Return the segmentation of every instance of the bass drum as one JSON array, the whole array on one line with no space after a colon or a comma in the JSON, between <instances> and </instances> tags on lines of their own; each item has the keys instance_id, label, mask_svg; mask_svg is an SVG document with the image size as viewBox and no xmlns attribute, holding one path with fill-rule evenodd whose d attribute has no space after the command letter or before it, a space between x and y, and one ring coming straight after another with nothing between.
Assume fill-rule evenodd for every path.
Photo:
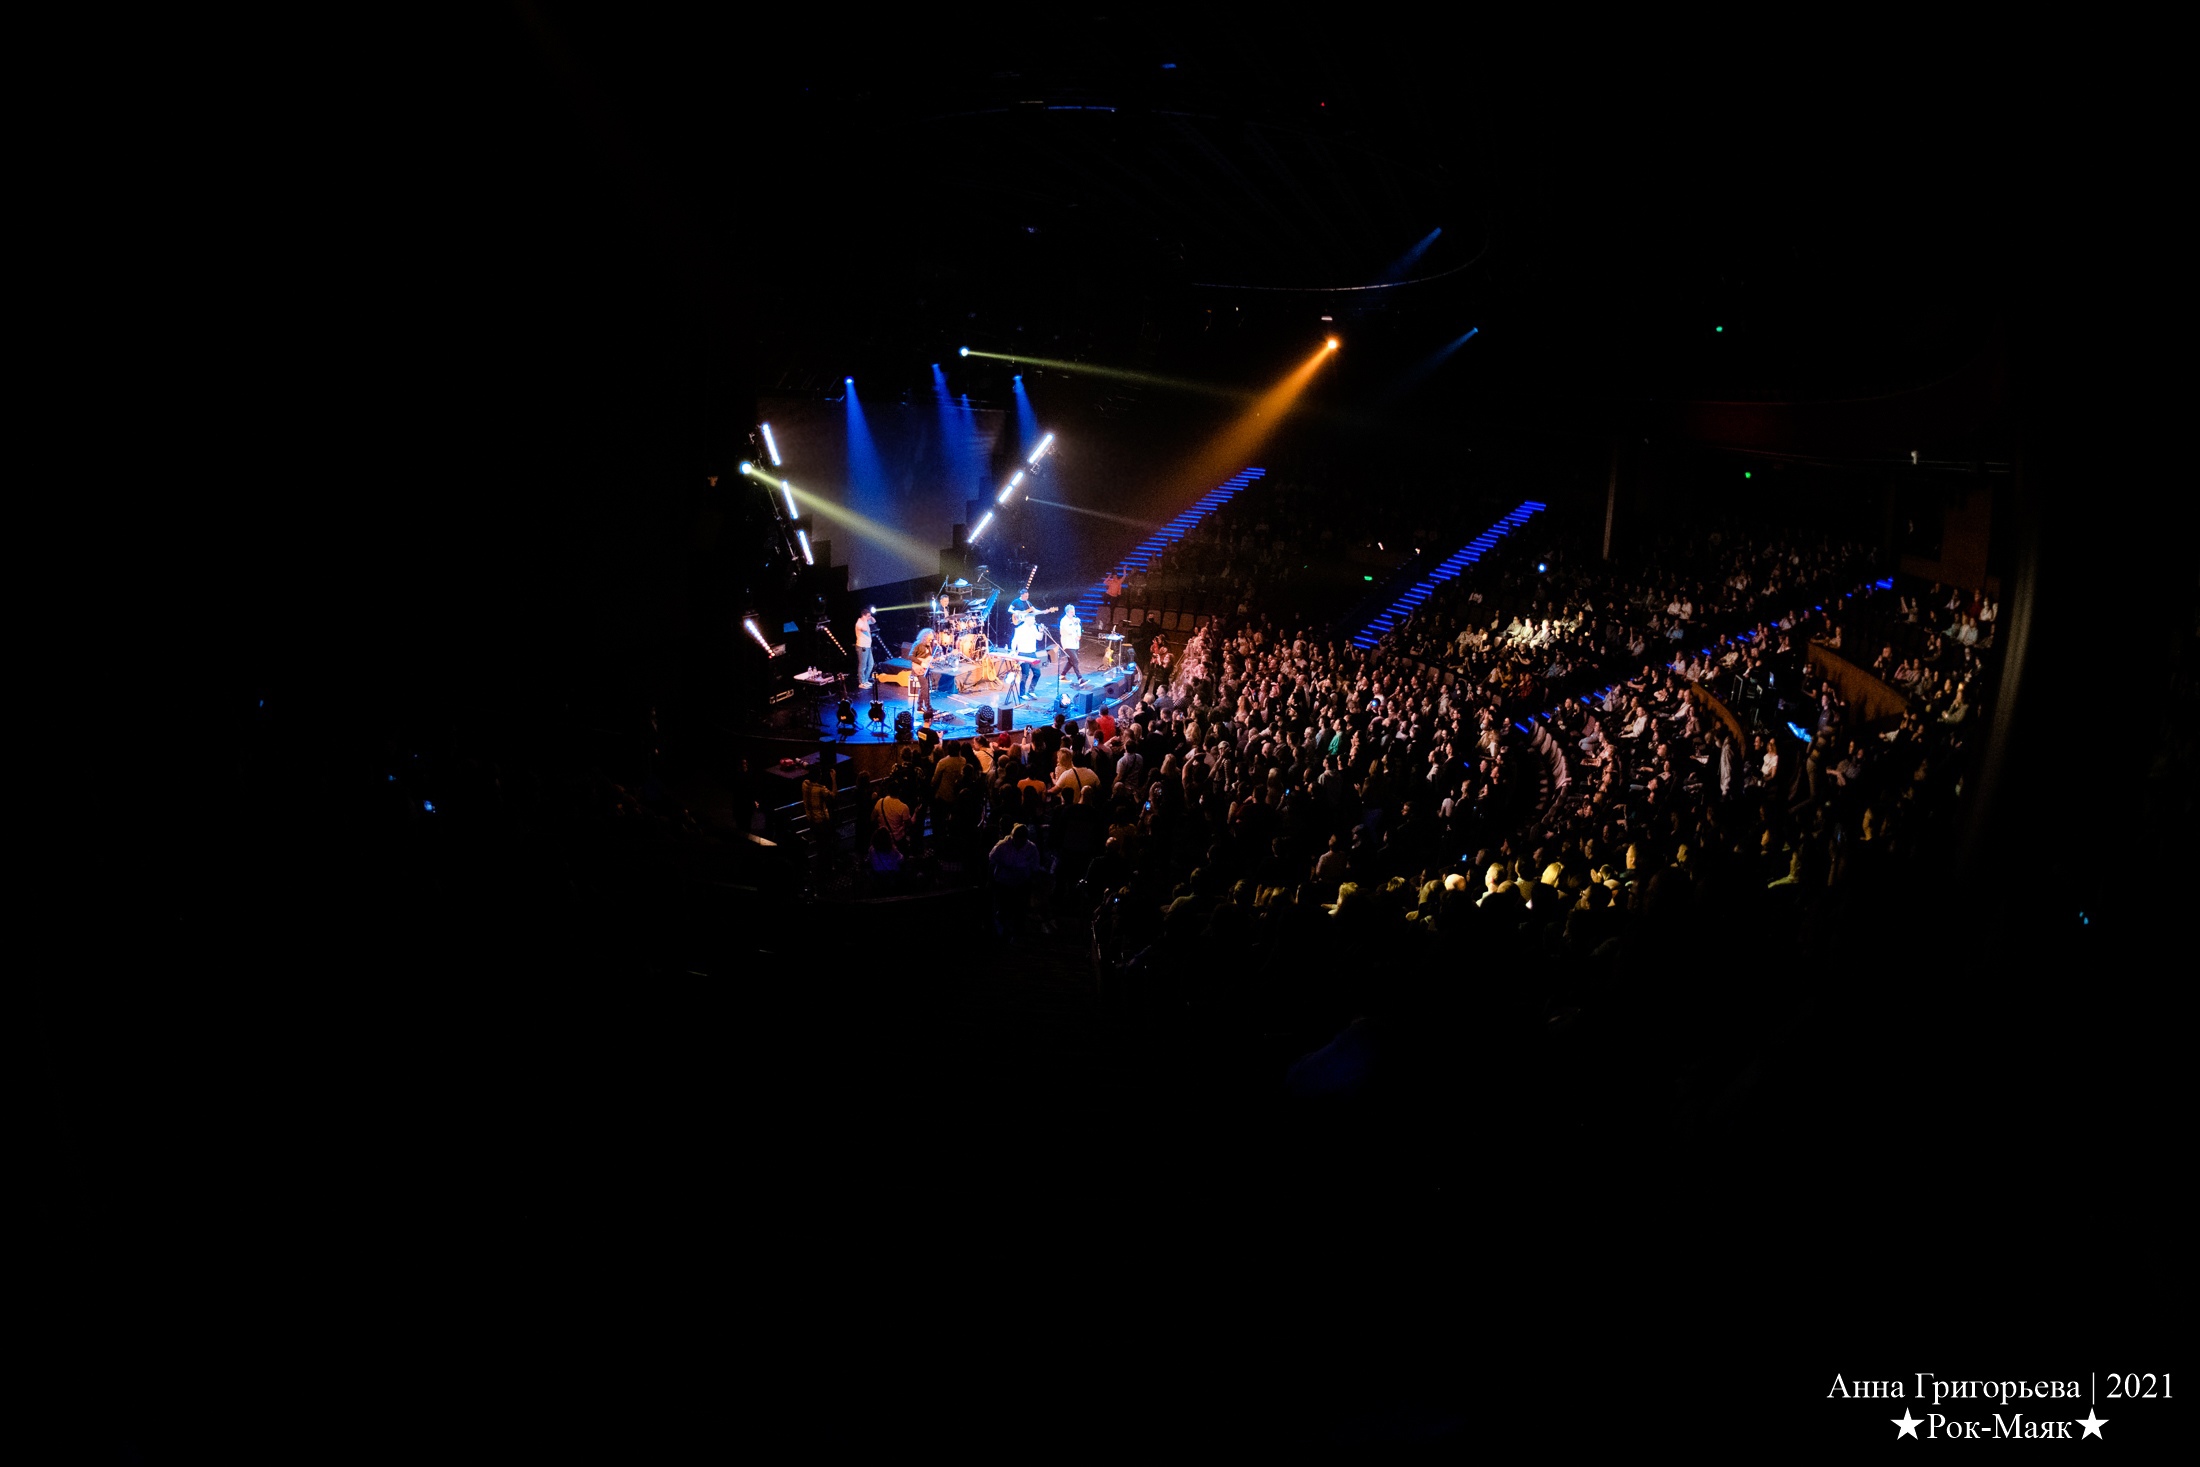
<instances>
[{"instance_id":1,"label":"bass drum","mask_svg":"<svg viewBox=\"0 0 2200 1467\"><path fill-rule=\"evenodd\" d=\"M974 632L965 632L957 638L955 650L957 657L965 661L975 660L985 651L983 636Z\"/></svg>"}]
</instances>

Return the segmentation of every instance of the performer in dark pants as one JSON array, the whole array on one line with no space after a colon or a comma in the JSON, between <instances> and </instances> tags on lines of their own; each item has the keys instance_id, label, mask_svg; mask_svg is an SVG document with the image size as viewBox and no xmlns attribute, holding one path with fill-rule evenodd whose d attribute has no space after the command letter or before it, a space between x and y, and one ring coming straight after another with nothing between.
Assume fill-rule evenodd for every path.
<instances>
[{"instance_id":1,"label":"performer in dark pants","mask_svg":"<svg viewBox=\"0 0 2200 1467\"><path fill-rule=\"evenodd\" d=\"M1041 663L1039 652L1040 629L1034 617L1017 625L1014 632L1011 648L1017 660L1019 671L1016 699L1020 702L1032 694L1040 677Z\"/></svg>"},{"instance_id":2,"label":"performer in dark pants","mask_svg":"<svg viewBox=\"0 0 2200 1467\"><path fill-rule=\"evenodd\" d=\"M930 627L921 631L911 650L912 671L910 677L911 698L918 710L927 715L932 713L929 663L933 654L935 633Z\"/></svg>"},{"instance_id":3,"label":"performer in dark pants","mask_svg":"<svg viewBox=\"0 0 2200 1467\"><path fill-rule=\"evenodd\" d=\"M1050 614L1059 608L1033 609L1025 597L1020 594L1011 604L1010 613L1013 626L1011 649L1019 662L1020 672L1016 699L1021 701L1034 691L1040 675L1039 641L1041 629L1036 618L1042 614Z\"/></svg>"},{"instance_id":4,"label":"performer in dark pants","mask_svg":"<svg viewBox=\"0 0 2200 1467\"><path fill-rule=\"evenodd\" d=\"M1078 686L1084 685L1078 658L1078 653L1081 637L1081 625L1076 606L1072 603L1064 609L1059 625L1058 639L1063 660L1062 670L1065 675L1073 676Z\"/></svg>"}]
</instances>

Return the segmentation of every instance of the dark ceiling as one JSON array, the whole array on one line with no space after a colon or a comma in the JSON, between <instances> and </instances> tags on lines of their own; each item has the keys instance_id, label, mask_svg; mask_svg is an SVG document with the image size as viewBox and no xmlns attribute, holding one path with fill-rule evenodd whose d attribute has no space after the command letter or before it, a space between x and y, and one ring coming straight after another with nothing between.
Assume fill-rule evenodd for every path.
<instances>
[{"instance_id":1,"label":"dark ceiling","mask_svg":"<svg viewBox=\"0 0 2200 1467\"><path fill-rule=\"evenodd\" d=\"M1471 325L1496 379L1459 374L1468 391L1621 397L1832 395L1878 392L1937 379L1975 355L2008 311L2009 265L2042 201L2015 187L2033 131L1991 70L1831 58L1737 45L1636 47L1626 39L1384 29L1335 34L1086 13L987 23L980 33L855 15L803 24L738 15L645 22L563 7L521 7L444 54L443 100L456 133L480 133L486 188L512 187L515 216L541 214L542 247L580 269L624 253L678 311L717 312L743 369L774 381L788 369L913 372L974 335L1049 353L1230 374L1233 351L1215 344L1216 313L1255 324L1254 361L1274 347L1260 323L1303 334L1329 314L1405 365ZM1434 229L1442 233L1407 269L1399 261Z\"/></svg>"}]
</instances>

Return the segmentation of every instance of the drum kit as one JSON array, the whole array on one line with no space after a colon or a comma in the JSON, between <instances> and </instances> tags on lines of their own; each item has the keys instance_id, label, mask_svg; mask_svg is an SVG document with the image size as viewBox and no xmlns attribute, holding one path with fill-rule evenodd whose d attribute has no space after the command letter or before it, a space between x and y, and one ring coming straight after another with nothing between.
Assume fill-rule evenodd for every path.
<instances>
[{"instance_id":1,"label":"drum kit","mask_svg":"<svg viewBox=\"0 0 2200 1467\"><path fill-rule=\"evenodd\" d=\"M1004 669L1013 665L1013 659L993 651L987 627L1000 590L989 584L982 568L977 583L959 577L943 583L933 600L932 625L942 652L940 672L952 674L957 691L999 687L1007 675Z\"/></svg>"}]
</instances>

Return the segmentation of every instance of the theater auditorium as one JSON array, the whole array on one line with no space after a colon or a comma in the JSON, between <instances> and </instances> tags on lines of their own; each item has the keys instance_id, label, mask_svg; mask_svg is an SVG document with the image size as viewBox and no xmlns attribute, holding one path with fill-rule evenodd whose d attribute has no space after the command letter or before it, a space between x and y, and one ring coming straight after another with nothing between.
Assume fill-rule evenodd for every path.
<instances>
[{"instance_id":1,"label":"theater auditorium","mask_svg":"<svg viewBox=\"0 0 2200 1467\"><path fill-rule=\"evenodd\" d=\"M2149 935L2176 911L2190 821L2195 581L2175 472L2120 462L2081 400L2123 366L2060 301L2082 210L2042 178L2064 111L2006 66L1891 54L1804 75L1787 46L1531 40L1390 16L1236 23L1158 14L642 15L516 4L333 42L321 81L250 78L182 117L192 192L231 238L192 290L230 367L175 374L206 401L146 478L162 545L124 645L162 649L86 781L163 793L102 824L101 915L65 943L143 942L53 991L40 1025L58 1219L89 1249L86 1442L113 1460L164 1461L265 1434L297 1461L349 1450L632 1461L959 1451L1025 1459L1458 1460L1466 1452L1873 1447L1895 1402L1825 1398L1829 1379L2168 1370L2146 1348L2144 1295L2078 1284L2107 1220L2167 1217L2177 948ZM2028 1325L1931 1335L1917 1290L1997 1280L2041 1306ZM2109 1439L2167 1430L2168 1409L2092 1383ZM216 1337L243 1336L224 1389L192 1385Z\"/></svg>"}]
</instances>

